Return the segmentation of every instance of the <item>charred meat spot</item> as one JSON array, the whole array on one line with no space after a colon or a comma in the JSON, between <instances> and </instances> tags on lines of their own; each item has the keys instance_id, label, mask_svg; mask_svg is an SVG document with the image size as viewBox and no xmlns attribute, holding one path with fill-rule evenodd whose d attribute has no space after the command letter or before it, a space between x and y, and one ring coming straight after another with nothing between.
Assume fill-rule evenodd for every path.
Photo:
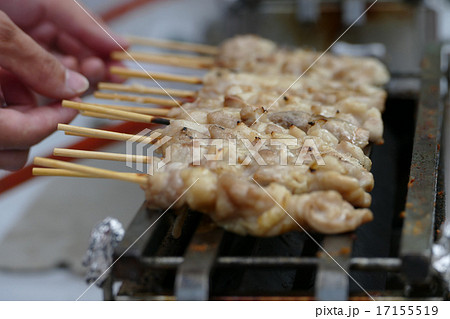
<instances>
[{"instance_id":1,"label":"charred meat spot","mask_svg":"<svg viewBox=\"0 0 450 319\"><path fill-rule=\"evenodd\" d=\"M237 121L237 125L241 124L241 121Z\"/></svg>"},{"instance_id":2,"label":"charred meat spot","mask_svg":"<svg viewBox=\"0 0 450 319\"><path fill-rule=\"evenodd\" d=\"M286 101L290 100L289 99L287 96L283 96L283 100Z\"/></svg>"},{"instance_id":3,"label":"charred meat spot","mask_svg":"<svg viewBox=\"0 0 450 319\"><path fill-rule=\"evenodd\" d=\"M184 132L188 131L187 130L187 127L183 127L182 130Z\"/></svg>"},{"instance_id":4,"label":"charred meat spot","mask_svg":"<svg viewBox=\"0 0 450 319\"><path fill-rule=\"evenodd\" d=\"M308 124L312 126L316 124L315 123L314 121L309 121Z\"/></svg>"},{"instance_id":5,"label":"charred meat spot","mask_svg":"<svg viewBox=\"0 0 450 319\"><path fill-rule=\"evenodd\" d=\"M317 172L316 171L316 169L310 167L309 170L311 173Z\"/></svg>"},{"instance_id":6,"label":"charred meat spot","mask_svg":"<svg viewBox=\"0 0 450 319\"><path fill-rule=\"evenodd\" d=\"M339 114L340 112L340 110L338 110L337 109L336 114Z\"/></svg>"}]
</instances>

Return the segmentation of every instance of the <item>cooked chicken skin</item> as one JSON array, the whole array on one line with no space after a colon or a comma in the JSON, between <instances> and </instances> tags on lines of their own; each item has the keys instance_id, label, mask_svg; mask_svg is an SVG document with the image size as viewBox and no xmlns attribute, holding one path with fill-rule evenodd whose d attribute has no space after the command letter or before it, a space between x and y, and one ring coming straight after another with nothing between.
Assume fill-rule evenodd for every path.
<instances>
[{"instance_id":1,"label":"cooked chicken skin","mask_svg":"<svg viewBox=\"0 0 450 319\"><path fill-rule=\"evenodd\" d=\"M325 80L319 81L313 79L301 78L295 83L296 79L283 76L275 76L267 77L250 74L234 73L227 70L213 70L205 76L204 85L199 92L195 107L202 108L213 108L223 100L225 107L242 107L246 105L252 105L264 108L269 111L302 111L313 115L344 120L360 127L368 131L372 142L379 144L383 144L383 124L381 116L385 104L386 94L385 90L368 85L357 85Z\"/></svg>"},{"instance_id":2,"label":"cooked chicken skin","mask_svg":"<svg viewBox=\"0 0 450 319\"><path fill-rule=\"evenodd\" d=\"M203 86L198 95L207 98L216 98L225 95L236 95L245 94L254 99L261 99L260 94L275 94L277 98L281 95L288 98L293 97L297 97L303 101L311 101L323 105L333 105L349 98L376 108L383 112L386 98L386 93L383 89L369 84L355 83L350 83L326 79L319 79L304 77L300 78L283 74L273 75L258 75L250 73L237 73L230 70L222 69L213 69L204 76L203 81ZM283 103L283 100L277 101L282 107L290 102ZM275 100L269 95L271 105Z\"/></svg>"},{"instance_id":3,"label":"cooked chicken skin","mask_svg":"<svg viewBox=\"0 0 450 319\"><path fill-rule=\"evenodd\" d=\"M236 140L236 155L237 161L232 170L239 170L241 174L260 181L263 186L271 182L276 182L286 187L294 194L304 193L314 190L336 190L348 201L358 207L369 207L372 199L367 192L373 189L373 175L361 164L361 159L367 165L364 154L350 150L357 154L358 158L353 157L352 153L347 151L349 147L344 145L340 147L341 151L336 150L337 141L328 141L319 134L299 137L294 136L292 131L279 127L279 131L275 134L266 131L267 126L261 124L257 127L249 128L243 123L235 124L233 128L228 128L215 124L194 124L187 128L185 120L173 121L171 125L159 131L163 136L169 136L173 138L161 148L161 155L166 158L189 165L193 165L193 139L218 139L227 141ZM261 158L259 163L255 154L251 155L243 141L273 141L277 138L290 144L291 148L287 147L286 162L283 166L279 146L266 142L255 153ZM226 143L221 145L221 159L207 162L202 158L201 166L212 170L220 166L220 171L227 169L230 150ZM304 143L308 140L312 140L323 160L323 165L311 160L311 157L301 158ZM251 158L255 159L250 162L244 162Z\"/></svg>"},{"instance_id":4,"label":"cooked chicken skin","mask_svg":"<svg viewBox=\"0 0 450 319\"><path fill-rule=\"evenodd\" d=\"M337 191L315 191L305 194L293 194L287 187L274 182L263 188L251 181L243 179L241 175L234 172L215 173L208 169L200 167L195 168L167 166L164 170L153 176L149 176L149 182L146 188L146 196L149 207L154 208L168 207L191 186L184 196L176 202L175 207L187 206L194 210L208 214L218 225L228 230L242 235L265 236L273 236L296 229L300 226L305 229L326 233L339 233L353 230L361 224L372 220L372 213L367 209L354 209Z\"/></svg>"},{"instance_id":5,"label":"cooked chicken skin","mask_svg":"<svg viewBox=\"0 0 450 319\"><path fill-rule=\"evenodd\" d=\"M365 83L377 85L385 85L389 80L389 74L385 66L377 60L372 58L359 58L343 56L336 56L331 54L297 49L297 50L280 49L273 41L250 35L232 37L221 45L217 59L217 64L221 67L227 68L243 72L247 72L259 74L287 74L299 76L305 73L303 76L319 79L331 79L346 82L352 82Z\"/></svg>"}]
</instances>

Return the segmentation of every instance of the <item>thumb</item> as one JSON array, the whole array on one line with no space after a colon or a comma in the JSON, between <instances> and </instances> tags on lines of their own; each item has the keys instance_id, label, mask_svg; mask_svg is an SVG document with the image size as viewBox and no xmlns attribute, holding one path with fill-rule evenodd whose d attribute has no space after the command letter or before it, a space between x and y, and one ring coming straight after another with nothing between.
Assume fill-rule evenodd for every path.
<instances>
[{"instance_id":1,"label":"thumb","mask_svg":"<svg viewBox=\"0 0 450 319\"><path fill-rule=\"evenodd\" d=\"M79 73L66 69L55 57L45 50L13 23L6 14L0 11L0 66L6 69L17 76L21 81L38 93L50 98L61 99L74 97L80 95L88 89L89 83L87 79Z\"/></svg>"}]
</instances>

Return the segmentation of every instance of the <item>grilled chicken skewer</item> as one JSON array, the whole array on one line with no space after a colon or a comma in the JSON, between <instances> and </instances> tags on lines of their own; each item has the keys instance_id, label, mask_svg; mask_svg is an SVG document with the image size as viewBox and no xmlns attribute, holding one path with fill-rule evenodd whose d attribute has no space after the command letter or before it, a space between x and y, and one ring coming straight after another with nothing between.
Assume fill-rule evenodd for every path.
<instances>
[{"instance_id":1,"label":"grilled chicken skewer","mask_svg":"<svg viewBox=\"0 0 450 319\"><path fill-rule=\"evenodd\" d=\"M344 198L356 206L365 207L369 206L371 201L370 195L365 191L370 191L373 186L372 176L360 165L356 159L350 156L344 151L323 151L326 147L322 146L323 157L326 165L312 169L310 165L302 165L290 166L276 165L276 151L265 148L258 154L271 165L267 167L260 167L253 165L243 165L242 167L253 172L253 178L263 185L276 182L285 186L292 192L298 194L313 190L335 190L342 194ZM119 161L129 161L152 164L158 160L152 157L110 153L61 149L55 149L54 155L59 156ZM168 157L174 162L193 165L193 157L188 155L191 150L192 146L182 140L182 136L173 136L171 143L163 146L163 156ZM238 155L239 166L244 162L246 154L240 148ZM189 130L185 129L183 134L192 134ZM174 154L168 154L169 147L177 147L170 149ZM148 141L153 144L158 139L153 139ZM180 127L186 123L175 123ZM352 175L359 170L359 175ZM140 139L145 142L145 136ZM350 174L343 174L347 170ZM278 174L273 174L274 169ZM352 165L348 170L348 165Z\"/></svg>"},{"instance_id":2,"label":"grilled chicken skewer","mask_svg":"<svg viewBox=\"0 0 450 319\"><path fill-rule=\"evenodd\" d=\"M339 233L353 230L360 225L373 219L369 209L354 209L337 191L315 191L305 194L293 194L285 187L277 183L272 183L265 187L260 186L255 181L245 179L238 173L221 171L219 174L202 167L186 168L173 165L148 178L148 184L144 187L148 204L150 208L160 208L167 207L175 201L177 197L189 188L184 197L176 203L175 208L187 206L194 210L206 213L220 226L228 230L242 235L265 236L275 236L293 230L298 230L298 224L305 229L326 233ZM166 192L169 187L172 192Z\"/></svg>"},{"instance_id":3,"label":"grilled chicken skewer","mask_svg":"<svg viewBox=\"0 0 450 319\"><path fill-rule=\"evenodd\" d=\"M114 53L112 57L119 60L130 59L153 63L161 63L183 67L204 68L220 67L235 70L241 72L248 72L258 74L268 74L272 75L283 74L288 74L298 77L310 77L318 79L329 79L347 82L354 82L378 85L385 85L389 80L389 74L385 66L377 60L372 58L337 56L331 54L298 49L292 50L281 48L272 41L251 35L245 35L235 37L224 41L214 54L216 59L212 61L205 57L189 58L182 56L170 56L162 57L158 55L141 53Z\"/></svg>"},{"instance_id":4,"label":"grilled chicken skewer","mask_svg":"<svg viewBox=\"0 0 450 319\"><path fill-rule=\"evenodd\" d=\"M197 94L197 98L193 104L183 104L182 113L187 109L207 108L211 110L227 107L238 107L242 108L248 105L254 105L261 106L270 112L287 111L294 112L298 111L321 118L335 118L360 127L368 131L370 141L379 144L383 144L383 124L380 110L384 108L386 93L381 89L367 85L356 85L330 81L319 81L308 79L301 79L292 86L294 80L288 77L281 76L269 78L250 74L238 74L225 70L216 70L208 73L202 80L204 84ZM141 103L149 102L153 103L152 98L112 93L97 92L95 96L99 98L120 100ZM163 99L159 105L173 106L173 101ZM291 89L285 91L291 84ZM179 115L175 112L172 116ZM125 90L131 90L127 86Z\"/></svg>"},{"instance_id":5,"label":"grilled chicken skewer","mask_svg":"<svg viewBox=\"0 0 450 319\"><path fill-rule=\"evenodd\" d=\"M178 196L186 192L176 203L174 208L186 206L208 214L216 223L226 229L243 235L248 234L256 236L272 236L296 229L300 225L305 229L327 233L339 233L353 230L361 224L372 220L372 215L368 209L355 209L348 203L335 191L316 191L309 194L293 195L285 188L275 183L263 188L249 182L243 182L238 178L229 174L222 174L218 177L202 168L169 170L154 176L146 176L130 173L123 173L55 160L42 158L35 158L35 164L53 168L51 169L34 168L34 174L48 176L59 176L105 178L117 179L139 184L146 190L147 198L152 207L160 208L167 207L167 197L159 196L163 189L169 187L174 190L173 195ZM225 201L232 204L232 206L224 205ZM203 182L197 183L201 177ZM169 206L178 198L174 198ZM173 185L175 179L180 179ZM251 205L248 200L252 201Z\"/></svg>"},{"instance_id":6,"label":"grilled chicken skewer","mask_svg":"<svg viewBox=\"0 0 450 319\"><path fill-rule=\"evenodd\" d=\"M112 178L140 184L144 188L149 207L165 209L177 201L175 207L187 207L207 214L219 225L226 229L243 235L274 236L300 227L329 234L350 231L373 218L368 208L371 198L368 193L373 187L373 175L369 172L371 163L362 150L370 141L382 143L382 126L380 110L384 108L385 92L374 85L383 85L389 78L383 66L372 59L356 59L326 55L300 50L283 50L264 39L248 36L228 40L215 52L216 58L183 56L134 54L133 58L153 63L163 63L185 67L191 66L209 68L216 66L255 73L245 74L224 70L213 70L203 78L150 73L113 68L112 72L129 77L150 77L154 79L203 85L199 91L171 90L108 84L102 84L101 89L143 94L171 95L182 98L196 98L190 103L152 97L97 93L98 98L124 100L134 102L166 105L171 109L153 109L125 106L112 106L71 102L64 102L64 106L77 109L85 115L150 123L163 122L167 126L156 131L158 137L137 136L132 138L142 143L158 145L156 157L73 150L55 149L55 155L82 158L149 163L158 169L150 175L119 173L75 164L37 158L35 163L49 168L35 170L35 174L79 177ZM131 135L65 125L60 127L67 134L105 138L126 141ZM200 153L194 156L195 142L202 141L225 141L221 146L208 144L199 147ZM159 44L169 48L181 47L173 43ZM303 157L305 148L309 158L305 162ZM116 52L115 59L127 58ZM197 46L194 50L201 51L207 47ZM249 44L254 46L251 53L248 49ZM233 156L235 164L228 162ZM161 137L168 138L163 144Z\"/></svg>"},{"instance_id":7,"label":"grilled chicken skewer","mask_svg":"<svg viewBox=\"0 0 450 319\"><path fill-rule=\"evenodd\" d=\"M214 55L218 54L218 48L214 46L207 45L201 44L188 43L184 42L155 39L146 38L134 36L128 36L127 38L130 44L137 45L141 45L154 47L172 50L192 52L209 55Z\"/></svg>"}]
</instances>

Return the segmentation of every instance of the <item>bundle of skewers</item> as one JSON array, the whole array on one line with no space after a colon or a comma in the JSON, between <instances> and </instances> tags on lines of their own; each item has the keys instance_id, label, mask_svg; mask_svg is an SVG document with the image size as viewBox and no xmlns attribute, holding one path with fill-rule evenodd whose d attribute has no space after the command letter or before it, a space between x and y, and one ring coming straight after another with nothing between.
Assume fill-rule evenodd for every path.
<instances>
[{"instance_id":1,"label":"bundle of skewers","mask_svg":"<svg viewBox=\"0 0 450 319\"><path fill-rule=\"evenodd\" d=\"M133 38L132 43L197 53L199 55L177 54L156 54L137 52L118 52L113 54L114 59L164 64L178 67L206 69L204 77L149 72L113 67L111 73L127 78L140 78L202 85L198 90L182 90L123 84L101 83L95 97L165 107L123 106L64 101L62 106L76 109L86 116L164 125L149 135L134 135L60 124L58 129L72 135L157 145L158 155L150 156L63 149L55 149L54 155L58 156L144 163L157 168L150 174L116 172L52 159L36 158L35 164L46 168L34 168L35 175L118 179L139 184L145 191L148 207L164 210L168 208L188 208L209 215L216 224L232 232L260 236L273 236L301 228L324 233L338 233L350 231L374 218L369 208L374 181L371 172L371 161L364 153L369 144L383 144L383 125L381 113L384 109L386 92L380 87L390 79L386 68L375 59L343 57L305 50L280 48L270 41L254 36L239 36L226 41L219 47Z\"/></svg>"}]
</instances>

